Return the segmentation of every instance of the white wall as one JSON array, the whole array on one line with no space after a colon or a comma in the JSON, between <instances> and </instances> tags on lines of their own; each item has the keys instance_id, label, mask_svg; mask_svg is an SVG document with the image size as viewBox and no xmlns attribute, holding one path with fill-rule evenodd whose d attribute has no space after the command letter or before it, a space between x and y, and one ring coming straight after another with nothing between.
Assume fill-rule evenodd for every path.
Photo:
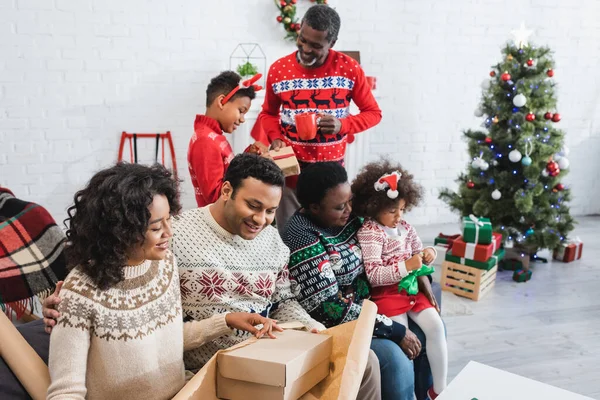
<instances>
[{"instance_id":1,"label":"white wall","mask_svg":"<svg viewBox=\"0 0 600 400\"><path fill-rule=\"evenodd\" d=\"M295 49L292 44L284 41L282 28L275 22L276 10L272 0L231 0L225 1L185 0L0 0L0 183L13 189L16 195L46 205L57 219L62 219L75 191L88 180L93 172L115 161L120 131L152 132L169 130L173 131L181 176L185 178L184 207L195 206L184 159L195 114L203 111L205 87L210 77L229 67L229 55L239 42L260 42L269 63ZM570 3L563 0L458 0L454 1L414 0L330 0L342 16L342 30L337 49L361 51L362 63L367 74L378 76L380 103L384 113L384 121L363 140L371 159L388 152L407 166L429 190L425 205L411 214L413 224L453 221L456 217L437 200L438 189L452 183L467 161L461 130L479 125L473 113L480 97L480 83L487 75L491 66L500 60L500 48L522 21L535 30L535 42L553 47L557 64L555 79L560 84L559 106L571 153L572 169L567 181L574 191L573 214L600 213L600 183L595 177L600 165L600 132L596 125L600 120L600 94L597 67L600 63L600 3L592 0ZM299 0L301 13L311 3Z\"/></svg>"}]
</instances>

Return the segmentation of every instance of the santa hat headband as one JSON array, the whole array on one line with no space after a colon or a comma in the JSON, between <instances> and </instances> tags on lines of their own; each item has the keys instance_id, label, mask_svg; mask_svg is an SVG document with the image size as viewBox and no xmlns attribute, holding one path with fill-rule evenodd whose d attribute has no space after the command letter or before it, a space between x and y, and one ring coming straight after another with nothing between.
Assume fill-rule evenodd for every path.
<instances>
[{"instance_id":1,"label":"santa hat headband","mask_svg":"<svg viewBox=\"0 0 600 400\"><path fill-rule=\"evenodd\" d=\"M243 89L247 89L251 87L253 88L255 92L262 90L262 86L254 84L257 81L263 76L260 73L255 75L251 78L247 80L240 82L240 84L229 92L222 100L222 104L226 104L237 92L238 90Z\"/></svg>"},{"instance_id":2,"label":"santa hat headband","mask_svg":"<svg viewBox=\"0 0 600 400\"><path fill-rule=\"evenodd\" d=\"M374 184L375 191L386 191L387 196L391 199L395 199L399 196L398 187L398 182L402 175L399 171L395 171L389 174L385 174L378 179Z\"/></svg>"}]
</instances>

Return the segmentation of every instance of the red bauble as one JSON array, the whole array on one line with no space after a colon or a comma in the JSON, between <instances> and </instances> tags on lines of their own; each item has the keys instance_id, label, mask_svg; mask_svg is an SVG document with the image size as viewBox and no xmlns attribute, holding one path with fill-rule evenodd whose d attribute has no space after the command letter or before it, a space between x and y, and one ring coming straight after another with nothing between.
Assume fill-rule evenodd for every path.
<instances>
[{"instance_id":1,"label":"red bauble","mask_svg":"<svg viewBox=\"0 0 600 400\"><path fill-rule=\"evenodd\" d=\"M277 19L277 21L281 23L283 19L282 16L278 16Z\"/></svg>"},{"instance_id":2,"label":"red bauble","mask_svg":"<svg viewBox=\"0 0 600 400\"><path fill-rule=\"evenodd\" d=\"M552 118L552 121L555 122L559 122L561 119L561 115L559 113L555 113Z\"/></svg>"},{"instance_id":3,"label":"red bauble","mask_svg":"<svg viewBox=\"0 0 600 400\"><path fill-rule=\"evenodd\" d=\"M526 120L530 122L534 121L535 119L535 114L531 113L528 113L526 116Z\"/></svg>"},{"instance_id":4,"label":"red bauble","mask_svg":"<svg viewBox=\"0 0 600 400\"><path fill-rule=\"evenodd\" d=\"M531 67L532 66L534 65L534 61L533 59L529 59L528 61L527 59L527 65Z\"/></svg>"},{"instance_id":5,"label":"red bauble","mask_svg":"<svg viewBox=\"0 0 600 400\"><path fill-rule=\"evenodd\" d=\"M551 120L553 118L553 114L551 112L547 112L544 114L544 118L547 120Z\"/></svg>"},{"instance_id":6,"label":"red bauble","mask_svg":"<svg viewBox=\"0 0 600 400\"><path fill-rule=\"evenodd\" d=\"M283 0L281 2L280 0L280 4L283 8L284 7L287 5L287 2Z\"/></svg>"},{"instance_id":7,"label":"red bauble","mask_svg":"<svg viewBox=\"0 0 600 400\"><path fill-rule=\"evenodd\" d=\"M562 183L558 183L554 188L558 191L563 191L564 189L564 185Z\"/></svg>"},{"instance_id":8,"label":"red bauble","mask_svg":"<svg viewBox=\"0 0 600 400\"><path fill-rule=\"evenodd\" d=\"M291 0L291 4L296 4L297 0Z\"/></svg>"},{"instance_id":9,"label":"red bauble","mask_svg":"<svg viewBox=\"0 0 600 400\"><path fill-rule=\"evenodd\" d=\"M547 164L546 169L550 172L552 172L556 170L559 170L559 166L557 162L552 160L550 160Z\"/></svg>"},{"instance_id":10,"label":"red bauble","mask_svg":"<svg viewBox=\"0 0 600 400\"><path fill-rule=\"evenodd\" d=\"M486 137L484 140L486 144L491 144L492 142L492 138L490 137Z\"/></svg>"},{"instance_id":11,"label":"red bauble","mask_svg":"<svg viewBox=\"0 0 600 400\"><path fill-rule=\"evenodd\" d=\"M473 189L475 185L474 182L470 181L468 181L466 185L468 187L466 188Z\"/></svg>"},{"instance_id":12,"label":"red bauble","mask_svg":"<svg viewBox=\"0 0 600 400\"><path fill-rule=\"evenodd\" d=\"M552 69L548 69L547 72L547 76L549 77L553 77L554 75L554 71Z\"/></svg>"},{"instance_id":13,"label":"red bauble","mask_svg":"<svg viewBox=\"0 0 600 400\"><path fill-rule=\"evenodd\" d=\"M299 31L301 27L301 25L299 24L295 24L295 28L293 28L297 31Z\"/></svg>"},{"instance_id":14,"label":"red bauble","mask_svg":"<svg viewBox=\"0 0 600 400\"><path fill-rule=\"evenodd\" d=\"M496 76L496 72L494 71L492 71L489 73L490 77L495 77Z\"/></svg>"},{"instance_id":15,"label":"red bauble","mask_svg":"<svg viewBox=\"0 0 600 400\"><path fill-rule=\"evenodd\" d=\"M506 72L501 75L501 79L506 82L507 80L508 82L511 78L511 75L507 72Z\"/></svg>"}]
</instances>

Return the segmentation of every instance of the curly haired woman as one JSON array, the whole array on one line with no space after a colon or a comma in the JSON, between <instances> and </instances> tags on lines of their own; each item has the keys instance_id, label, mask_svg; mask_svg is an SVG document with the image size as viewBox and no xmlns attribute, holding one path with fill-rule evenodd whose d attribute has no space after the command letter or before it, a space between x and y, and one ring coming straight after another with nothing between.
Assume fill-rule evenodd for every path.
<instances>
[{"instance_id":1,"label":"curly haired woman","mask_svg":"<svg viewBox=\"0 0 600 400\"><path fill-rule=\"evenodd\" d=\"M424 331L426 338L426 351L432 371L433 385L428 391L428 399L434 400L441 391L445 389L448 364L447 347L444 327L427 275L432 273L433 269L422 265L431 263L437 255L432 247L424 248L415 228L403 219L403 213L418 204L422 197L422 188L414 181L413 176L396 164L384 160L367 164L359 173L352 185L354 212L365 219L363 226L358 230L357 237L363 253L365 271L371 287L372 300L377 304L379 312L404 326L408 326L408 316Z\"/></svg>"},{"instance_id":2,"label":"curly haired woman","mask_svg":"<svg viewBox=\"0 0 600 400\"><path fill-rule=\"evenodd\" d=\"M171 216L180 210L176 182L168 171L160 165L149 167L133 164L118 164L95 174L85 188L76 193L73 206L69 208L66 255L71 271L65 281L58 310L60 314L52 331L50 342L49 367L52 382L48 392L48 399L171 399L185 384L183 352L231 332L231 328L252 331L258 336L271 335L271 329L279 329L272 321L255 314L243 313L220 314L204 320L183 323L179 277L174 257L168 248L171 232ZM252 326L265 324L259 332Z\"/></svg>"}]
</instances>

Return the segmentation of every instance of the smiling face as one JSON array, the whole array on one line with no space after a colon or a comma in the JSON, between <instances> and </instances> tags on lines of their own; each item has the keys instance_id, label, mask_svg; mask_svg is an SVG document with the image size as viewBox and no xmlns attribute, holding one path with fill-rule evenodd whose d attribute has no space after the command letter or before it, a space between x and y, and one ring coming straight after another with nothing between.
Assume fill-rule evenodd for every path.
<instances>
[{"instance_id":1,"label":"smiling face","mask_svg":"<svg viewBox=\"0 0 600 400\"><path fill-rule=\"evenodd\" d=\"M136 265L146 260L159 260L164 259L167 250L169 246L169 240L172 236L170 207L167 198L163 195L154 195L153 201L148 208L151 214L148 226L142 243L137 246L130 254L128 264L131 265Z\"/></svg>"},{"instance_id":2,"label":"smiling face","mask_svg":"<svg viewBox=\"0 0 600 400\"><path fill-rule=\"evenodd\" d=\"M351 201L352 195L350 184L346 182L338 185L327 191L324 197L319 204L311 204L309 211L311 215L321 227L327 228L334 227L341 227L345 226L349 219L352 211Z\"/></svg>"},{"instance_id":3,"label":"smiling face","mask_svg":"<svg viewBox=\"0 0 600 400\"><path fill-rule=\"evenodd\" d=\"M219 103L219 110L217 118L216 118L224 132L228 133L232 133L236 130L238 126L245 122L245 115L248 111L251 105L251 99L246 96L238 96L231 99L225 104L221 104L222 97L218 99Z\"/></svg>"},{"instance_id":4,"label":"smiling face","mask_svg":"<svg viewBox=\"0 0 600 400\"><path fill-rule=\"evenodd\" d=\"M323 65L329 53L329 51L335 43L335 41L331 42L327 39L327 31L320 31L310 27L307 23L303 22L297 38L297 42L299 63L306 68L315 68Z\"/></svg>"},{"instance_id":5,"label":"smiling face","mask_svg":"<svg viewBox=\"0 0 600 400\"><path fill-rule=\"evenodd\" d=\"M266 227L272 223L282 195L282 188L278 186L266 183L254 178L250 177L243 180L240 186L234 191L229 182L224 182L222 190L222 198L224 201L224 219L227 225L226 230L235 235L238 235L246 240L252 240Z\"/></svg>"},{"instance_id":6,"label":"smiling face","mask_svg":"<svg viewBox=\"0 0 600 400\"><path fill-rule=\"evenodd\" d=\"M393 205L388 207L384 207L377 215L376 220L382 225L391 228L395 228L399 225L402 220L403 214L406 208L406 203L404 199L401 199Z\"/></svg>"}]
</instances>

